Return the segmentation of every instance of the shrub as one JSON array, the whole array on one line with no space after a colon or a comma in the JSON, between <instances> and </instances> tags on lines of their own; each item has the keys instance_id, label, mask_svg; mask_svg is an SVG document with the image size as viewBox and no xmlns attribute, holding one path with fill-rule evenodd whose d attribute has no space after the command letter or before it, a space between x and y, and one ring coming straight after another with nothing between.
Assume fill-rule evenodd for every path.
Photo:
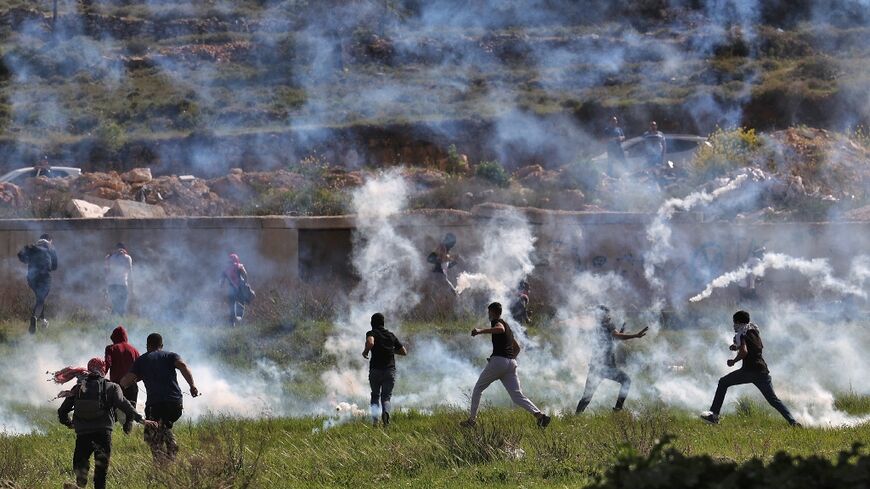
<instances>
[{"instance_id":1,"label":"shrub","mask_svg":"<svg viewBox=\"0 0 870 489\"><path fill-rule=\"evenodd\" d=\"M482 161L476 166L475 175L478 177L493 183L501 187L507 187L509 184L509 175L501 164L496 161Z\"/></svg>"},{"instance_id":2,"label":"shrub","mask_svg":"<svg viewBox=\"0 0 870 489\"><path fill-rule=\"evenodd\" d=\"M112 120L102 120L96 129L95 134L100 145L106 150L111 153L117 153L127 142L127 136L125 131L119 124Z\"/></svg>"},{"instance_id":3,"label":"shrub","mask_svg":"<svg viewBox=\"0 0 870 489\"><path fill-rule=\"evenodd\" d=\"M754 164L765 163L769 160L769 153L765 141L758 135L754 129L739 128L731 130L718 129L709 136L709 145L701 145L692 163L694 169L698 176L705 180L733 169L749 166Z\"/></svg>"},{"instance_id":4,"label":"shrub","mask_svg":"<svg viewBox=\"0 0 870 489\"><path fill-rule=\"evenodd\" d=\"M630 487L634 489L661 488L680 489L684 488L701 489L759 489L773 487L799 487L803 489L830 488L865 488L870 484L870 456L862 453L861 444L855 444L851 450L842 451L835 462L815 455L805 458L778 452L768 466L756 458L740 465L731 461L715 459L708 455L698 456L687 456L669 445L670 438L666 436L653 449L648 456L643 456L630 449L623 450L614 465L590 487L597 489L612 489Z\"/></svg>"}]
</instances>

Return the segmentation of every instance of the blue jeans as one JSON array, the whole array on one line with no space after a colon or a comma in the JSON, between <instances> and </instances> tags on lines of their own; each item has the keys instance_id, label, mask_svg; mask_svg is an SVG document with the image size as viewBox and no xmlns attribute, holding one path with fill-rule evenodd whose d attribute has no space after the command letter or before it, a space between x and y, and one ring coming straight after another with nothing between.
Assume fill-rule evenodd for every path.
<instances>
[{"instance_id":1,"label":"blue jeans","mask_svg":"<svg viewBox=\"0 0 870 489\"><path fill-rule=\"evenodd\" d=\"M791 425L797 423L787 408L777 396L774 391L769 373L765 372L754 372L741 369L730 373L720 379L718 385L710 411L717 415L719 414L722 406L727 389L732 386L747 384L752 384L756 386L770 405L776 409Z\"/></svg>"}]
</instances>

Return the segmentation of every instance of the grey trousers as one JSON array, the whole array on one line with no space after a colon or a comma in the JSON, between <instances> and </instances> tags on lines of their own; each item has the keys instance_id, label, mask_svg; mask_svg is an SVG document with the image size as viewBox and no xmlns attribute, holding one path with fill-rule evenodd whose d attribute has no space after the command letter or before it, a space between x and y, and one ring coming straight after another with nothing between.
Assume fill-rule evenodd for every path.
<instances>
[{"instance_id":1,"label":"grey trousers","mask_svg":"<svg viewBox=\"0 0 870 489\"><path fill-rule=\"evenodd\" d=\"M493 355L488 361L487 365L481 373L472 393L470 419L476 419L482 393L492 383L499 380L507 391L513 402L529 412L536 415L541 412L522 392L517 374L517 360Z\"/></svg>"}]
</instances>

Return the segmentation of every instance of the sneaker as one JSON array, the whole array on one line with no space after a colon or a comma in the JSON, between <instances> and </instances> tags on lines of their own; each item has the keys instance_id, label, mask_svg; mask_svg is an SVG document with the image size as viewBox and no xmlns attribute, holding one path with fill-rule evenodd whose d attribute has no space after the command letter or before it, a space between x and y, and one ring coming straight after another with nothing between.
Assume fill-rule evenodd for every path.
<instances>
[{"instance_id":1,"label":"sneaker","mask_svg":"<svg viewBox=\"0 0 870 489\"><path fill-rule=\"evenodd\" d=\"M242 316L235 316L235 321L236 323L240 323L242 320L243 319Z\"/></svg>"},{"instance_id":2,"label":"sneaker","mask_svg":"<svg viewBox=\"0 0 870 489\"><path fill-rule=\"evenodd\" d=\"M123 432L128 435L132 432L133 424L133 420L131 419L126 419L123 425Z\"/></svg>"},{"instance_id":3,"label":"sneaker","mask_svg":"<svg viewBox=\"0 0 870 489\"><path fill-rule=\"evenodd\" d=\"M382 415L382 423L384 427L387 427L389 424L390 420L390 416L389 412L384 412Z\"/></svg>"},{"instance_id":4,"label":"sneaker","mask_svg":"<svg viewBox=\"0 0 870 489\"><path fill-rule=\"evenodd\" d=\"M544 414L541 415L541 416L537 418L536 422L537 426L541 428L545 428L549 425L551 421L551 417L548 416Z\"/></svg>"},{"instance_id":5,"label":"sneaker","mask_svg":"<svg viewBox=\"0 0 870 489\"><path fill-rule=\"evenodd\" d=\"M44 319L41 319L41 328L44 330L48 329L49 324L48 320Z\"/></svg>"},{"instance_id":6,"label":"sneaker","mask_svg":"<svg viewBox=\"0 0 870 489\"><path fill-rule=\"evenodd\" d=\"M468 419L459 423L461 427L466 428L471 428L476 426L476 421L472 419Z\"/></svg>"},{"instance_id":7,"label":"sneaker","mask_svg":"<svg viewBox=\"0 0 870 489\"><path fill-rule=\"evenodd\" d=\"M700 418L707 422L711 424L719 424L720 419L719 416L711 412L707 412L700 415Z\"/></svg>"},{"instance_id":8,"label":"sneaker","mask_svg":"<svg viewBox=\"0 0 870 489\"><path fill-rule=\"evenodd\" d=\"M790 424L791 427L796 428L803 428L802 424L798 422L794 422Z\"/></svg>"},{"instance_id":9,"label":"sneaker","mask_svg":"<svg viewBox=\"0 0 870 489\"><path fill-rule=\"evenodd\" d=\"M36 330L36 325L37 319L34 315L30 318L30 322L28 330L30 334L35 334Z\"/></svg>"},{"instance_id":10,"label":"sneaker","mask_svg":"<svg viewBox=\"0 0 870 489\"><path fill-rule=\"evenodd\" d=\"M611 410L615 413L617 413L623 411L623 407L615 407Z\"/></svg>"}]
</instances>

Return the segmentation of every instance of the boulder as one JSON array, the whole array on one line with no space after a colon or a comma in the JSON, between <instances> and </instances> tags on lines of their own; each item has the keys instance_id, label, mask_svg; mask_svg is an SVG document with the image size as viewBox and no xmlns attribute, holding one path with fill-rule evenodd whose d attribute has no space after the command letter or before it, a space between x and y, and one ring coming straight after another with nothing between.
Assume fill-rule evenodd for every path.
<instances>
[{"instance_id":1,"label":"boulder","mask_svg":"<svg viewBox=\"0 0 870 489\"><path fill-rule=\"evenodd\" d=\"M76 199L71 199L67 207L68 214L73 218L101 218L106 214L110 207L105 207L93 204L84 200Z\"/></svg>"},{"instance_id":2,"label":"boulder","mask_svg":"<svg viewBox=\"0 0 870 489\"><path fill-rule=\"evenodd\" d=\"M104 216L109 217L138 218L161 218L166 217L166 213L162 207L128 200L117 200Z\"/></svg>"},{"instance_id":3,"label":"boulder","mask_svg":"<svg viewBox=\"0 0 870 489\"><path fill-rule=\"evenodd\" d=\"M14 184L10 183L0 183L0 206L11 208L19 208L25 203L24 196L20 188Z\"/></svg>"},{"instance_id":4,"label":"boulder","mask_svg":"<svg viewBox=\"0 0 870 489\"><path fill-rule=\"evenodd\" d=\"M150 168L135 168L119 176L124 183L132 185L142 185L151 182L152 178L152 174Z\"/></svg>"}]
</instances>

